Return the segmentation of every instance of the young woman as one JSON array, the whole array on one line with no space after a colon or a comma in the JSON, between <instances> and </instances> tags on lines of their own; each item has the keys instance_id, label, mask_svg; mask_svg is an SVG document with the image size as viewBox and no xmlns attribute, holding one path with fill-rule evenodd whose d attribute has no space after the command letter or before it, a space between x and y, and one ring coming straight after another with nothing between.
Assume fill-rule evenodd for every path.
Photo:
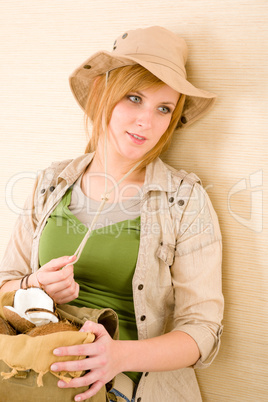
<instances>
[{"instance_id":1,"label":"young woman","mask_svg":"<svg viewBox=\"0 0 268 402\"><path fill-rule=\"evenodd\" d=\"M69 384L59 381L59 388L89 386L87 391L76 396L75 401L85 400L96 394L101 387L115 377L114 387L109 393L110 400L127 401L202 401L193 368L208 367L218 351L222 329L223 301L221 290L221 236L217 218L209 199L195 175L173 169L159 159L159 154L169 146L174 130L189 125L202 116L214 103L215 95L194 87L186 79L185 65L187 57L187 48L183 39L160 26L126 32L115 41L113 51L96 53L74 72L69 80L75 97L92 123L91 134L85 155L73 160L53 164L38 177L32 194L25 206L25 214L19 218L1 265L1 292L27 286L41 286L56 302L96 308L112 307L119 316L119 340L113 340L102 325L87 321L81 330L94 332L96 339L93 344L59 348L53 352L57 355L82 355L87 357L79 361L58 363L51 368L55 371L86 370L84 377L71 380ZM75 252L81 243L80 253Z\"/></svg>"}]
</instances>

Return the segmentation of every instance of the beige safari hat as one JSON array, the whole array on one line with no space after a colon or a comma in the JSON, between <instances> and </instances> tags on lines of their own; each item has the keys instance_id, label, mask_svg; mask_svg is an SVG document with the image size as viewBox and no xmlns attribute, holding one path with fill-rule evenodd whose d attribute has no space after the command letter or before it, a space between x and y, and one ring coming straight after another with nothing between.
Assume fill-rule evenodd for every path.
<instances>
[{"instance_id":1,"label":"beige safari hat","mask_svg":"<svg viewBox=\"0 0 268 402\"><path fill-rule=\"evenodd\" d=\"M142 29L130 30L120 36L115 40L112 52L105 51L101 51L94 54L75 70L70 77L70 84L73 94L84 111L92 80L94 77L123 66L138 64L145 68L165 83L180 93L185 94L186 98L185 104L178 128L188 126L201 117L212 107L216 99L216 95L195 87L187 79L185 65L187 60L188 50L185 41L172 32L160 26L154 26Z\"/></svg>"}]
</instances>

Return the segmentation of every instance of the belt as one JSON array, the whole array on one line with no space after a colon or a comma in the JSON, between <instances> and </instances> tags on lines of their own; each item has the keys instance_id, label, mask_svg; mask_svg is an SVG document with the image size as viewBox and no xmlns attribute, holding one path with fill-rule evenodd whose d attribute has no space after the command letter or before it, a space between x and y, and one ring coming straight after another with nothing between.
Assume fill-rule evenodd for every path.
<instances>
[{"instance_id":1,"label":"belt","mask_svg":"<svg viewBox=\"0 0 268 402\"><path fill-rule=\"evenodd\" d=\"M120 373L115 377L114 381L113 388L117 390L127 397L131 402L131 398L132 399L135 387L135 383L126 375L124 373Z\"/></svg>"}]
</instances>

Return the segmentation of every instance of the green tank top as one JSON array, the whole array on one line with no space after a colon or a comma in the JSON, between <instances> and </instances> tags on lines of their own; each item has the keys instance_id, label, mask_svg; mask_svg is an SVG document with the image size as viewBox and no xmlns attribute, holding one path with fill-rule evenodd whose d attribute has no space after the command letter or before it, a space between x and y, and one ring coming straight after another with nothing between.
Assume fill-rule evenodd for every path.
<instances>
[{"instance_id":1,"label":"green tank top","mask_svg":"<svg viewBox=\"0 0 268 402\"><path fill-rule=\"evenodd\" d=\"M94 230L87 242L78 262L74 266L74 277L80 288L79 297L70 303L79 307L100 308L111 308L118 314L119 322L119 340L138 340L134 308L132 285L132 280L134 273L138 254L140 239L140 217L132 220L126 220ZM71 198L72 188L70 188L50 216L40 238L39 255L40 267L54 258L66 255L73 255L85 234L87 229L68 208ZM127 373L132 379L137 383L141 373Z\"/></svg>"}]
</instances>

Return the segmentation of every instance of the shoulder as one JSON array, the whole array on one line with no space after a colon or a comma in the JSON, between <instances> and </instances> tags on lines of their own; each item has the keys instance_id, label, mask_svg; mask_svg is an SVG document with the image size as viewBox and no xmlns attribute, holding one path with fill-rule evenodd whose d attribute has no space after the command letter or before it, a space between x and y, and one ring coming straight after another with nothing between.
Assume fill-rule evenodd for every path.
<instances>
[{"instance_id":1,"label":"shoulder","mask_svg":"<svg viewBox=\"0 0 268 402\"><path fill-rule=\"evenodd\" d=\"M61 174L74 160L75 159L65 159L67 160L57 161L53 161L51 164L41 171L40 178L42 178L43 184L45 187L46 183L46 182L50 182L58 178Z\"/></svg>"},{"instance_id":2,"label":"shoulder","mask_svg":"<svg viewBox=\"0 0 268 402\"><path fill-rule=\"evenodd\" d=\"M53 162L47 167L37 172L36 180L34 188L35 192L35 199L37 203L41 196L43 200L47 198L48 193L53 192L58 183L58 179L61 174L64 170L72 161L72 159L54 162Z\"/></svg>"},{"instance_id":3,"label":"shoulder","mask_svg":"<svg viewBox=\"0 0 268 402\"><path fill-rule=\"evenodd\" d=\"M50 164L44 171L46 173L53 173L53 175L57 177L62 174L66 169L66 174L62 175L65 177L69 176L73 174L77 171L81 171L89 164L93 157L93 153L90 154L86 153L88 154L84 154L72 159L67 159L59 161L55 161Z\"/></svg>"},{"instance_id":4,"label":"shoulder","mask_svg":"<svg viewBox=\"0 0 268 402\"><path fill-rule=\"evenodd\" d=\"M199 177L193 172L188 172L183 169L176 169L171 166L167 164L165 164L167 169L169 170L174 178L179 178L180 182L180 184L184 182L184 183L188 183L188 184L193 186L194 185L197 183L201 186L202 186L202 183L200 177Z\"/></svg>"},{"instance_id":5,"label":"shoulder","mask_svg":"<svg viewBox=\"0 0 268 402\"><path fill-rule=\"evenodd\" d=\"M90 162L92 158L92 154L85 154L73 159L66 159L61 161L57 161L53 162L46 168L37 172L37 177L33 189L33 193L31 197L33 200L36 209L38 206L38 210L42 212L43 209L53 192L53 198L57 196L58 193L70 187L84 171Z\"/></svg>"},{"instance_id":6,"label":"shoulder","mask_svg":"<svg viewBox=\"0 0 268 402\"><path fill-rule=\"evenodd\" d=\"M205 188L201 184L200 182L195 182L194 184L182 183L177 192L180 194L179 199L185 201L184 209L180 221L179 235L180 239L180 243L187 245L186 250L191 242L191 247L188 249L194 249L205 246L221 239L222 237L219 223L218 216L211 201L210 197ZM188 192L187 197L184 196L185 192L184 186ZM189 243L185 241L189 239Z\"/></svg>"},{"instance_id":7,"label":"shoulder","mask_svg":"<svg viewBox=\"0 0 268 402\"><path fill-rule=\"evenodd\" d=\"M211 203L208 195L202 184L200 177L193 172L188 172L182 169L178 170L169 165L165 164L165 168L169 172L170 176L171 187L173 192L171 199L174 199L173 203L172 203L179 215L181 220L183 220L187 217L187 221L194 219L202 210L206 209L208 205L211 206Z\"/></svg>"},{"instance_id":8,"label":"shoulder","mask_svg":"<svg viewBox=\"0 0 268 402\"><path fill-rule=\"evenodd\" d=\"M45 190L50 186L56 187L61 180L64 180L67 184L72 185L77 178L86 168L92 159L93 154L84 154L72 159L67 159L59 161L55 161L51 163L48 167L41 171L40 170L39 181Z\"/></svg>"},{"instance_id":9,"label":"shoulder","mask_svg":"<svg viewBox=\"0 0 268 402\"><path fill-rule=\"evenodd\" d=\"M56 173L54 174L60 174L68 165L74 161L74 159L64 159L66 160L57 161L53 161L48 167L43 170L48 171L52 171Z\"/></svg>"},{"instance_id":10,"label":"shoulder","mask_svg":"<svg viewBox=\"0 0 268 402\"><path fill-rule=\"evenodd\" d=\"M179 235L183 240L188 236L195 236L203 232L207 233L210 241L221 238L218 218L209 196L206 190L203 186L200 178L193 172L189 173L182 169L178 170L167 164L162 161L159 167L165 173L164 177L169 177L171 191L168 194L169 205L173 218L179 222Z\"/></svg>"},{"instance_id":11,"label":"shoulder","mask_svg":"<svg viewBox=\"0 0 268 402\"><path fill-rule=\"evenodd\" d=\"M159 158L157 158L149 165L148 172L149 180L154 183L161 183L165 188L167 185L174 190L179 188L182 183L187 184L190 186L194 186L197 182L201 185L201 180L195 173L191 172L189 173L182 169L177 169L168 164L164 162Z\"/></svg>"},{"instance_id":12,"label":"shoulder","mask_svg":"<svg viewBox=\"0 0 268 402\"><path fill-rule=\"evenodd\" d=\"M39 180L45 188L49 184L59 177L60 175L65 169L67 167L73 162L73 159L67 159L65 160L52 162L49 166L40 171L39 178Z\"/></svg>"}]
</instances>

